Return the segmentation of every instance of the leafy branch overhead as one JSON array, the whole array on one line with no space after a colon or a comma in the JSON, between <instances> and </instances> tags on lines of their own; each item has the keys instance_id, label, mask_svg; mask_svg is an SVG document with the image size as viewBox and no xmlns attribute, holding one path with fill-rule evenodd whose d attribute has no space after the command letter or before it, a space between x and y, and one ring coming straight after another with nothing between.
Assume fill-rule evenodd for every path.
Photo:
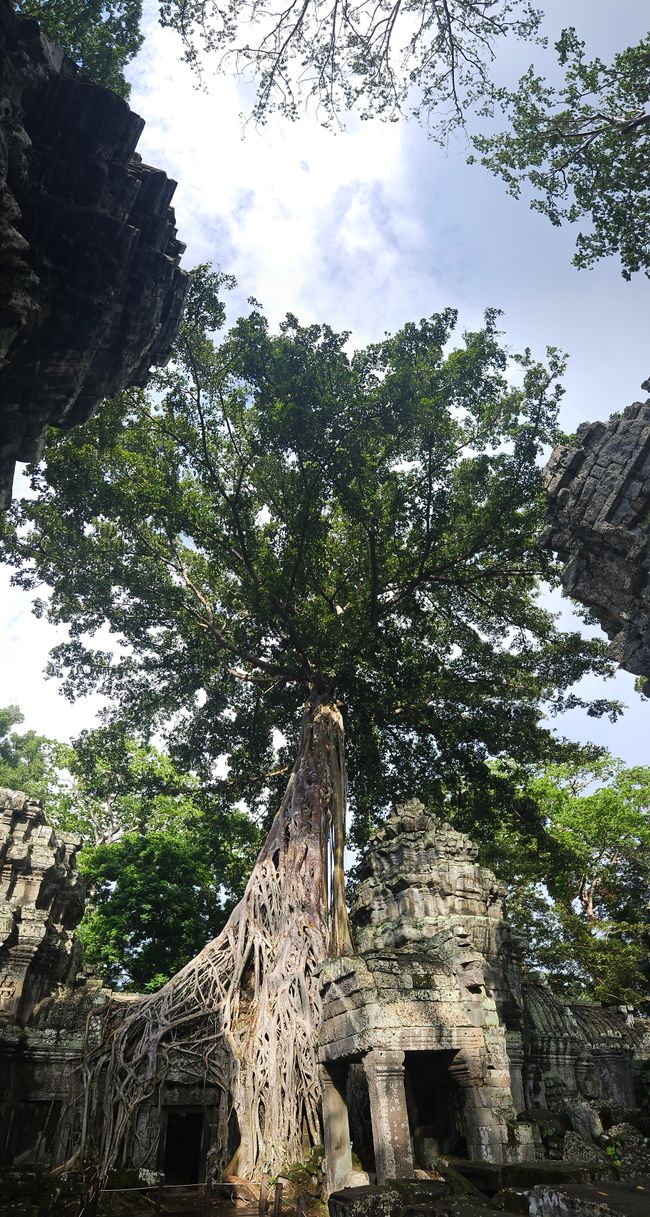
<instances>
[{"instance_id":1,"label":"leafy branch overhead","mask_svg":"<svg viewBox=\"0 0 650 1217\"><path fill-rule=\"evenodd\" d=\"M501 56L507 39L515 37L534 47L547 45L542 32L543 12L520 0L383 0L378 4L363 0L355 4L306 0L286 6L263 5L257 0L232 0L226 9L211 0L169 0L161 7L161 21L181 33L187 59L199 72L212 55L216 67L254 77L258 87L252 117L262 123L274 109L294 119L311 103L327 125L341 125L345 112L358 111L363 118L382 117L395 121L408 113L422 121L431 137L443 144L452 132L466 128L482 164L504 180L512 195L532 188L532 206L555 223L581 223L574 263L583 268L606 256L618 255L626 279L639 269L650 273L650 177L649 36L614 55L611 63L589 58L574 28L564 29L555 45L557 60L548 78L532 65L513 90L502 84ZM500 126L505 115L507 127L493 135L484 126Z\"/></svg>"},{"instance_id":2,"label":"leafy branch overhead","mask_svg":"<svg viewBox=\"0 0 650 1217\"><path fill-rule=\"evenodd\" d=\"M164 0L160 8L161 23L181 33L188 62L201 71L207 57L214 56L220 69L227 68L245 76L255 75L258 93L252 115L261 123L275 110L295 119L303 105L312 103L326 125L340 125L344 111L358 109L363 118L381 115L395 121L406 110L425 120L432 134L441 139L464 122L466 112L476 100L492 93L490 70L498 46L508 35L535 40L542 14L526 0L369 0L341 3L337 0L297 0L286 5L270 6L257 0L230 0L225 6L213 0Z\"/></svg>"},{"instance_id":3,"label":"leafy branch overhead","mask_svg":"<svg viewBox=\"0 0 650 1217\"><path fill-rule=\"evenodd\" d=\"M518 197L524 187L533 187L532 207L546 215L556 227L565 221L587 225L577 236L575 264L583 268L610 254L619 255L625 279L638 270L650 271L650 35L613 57L611 65L585 56L585 45L572 29L566 29L555 46L564 77L559 86L547 83L531 66L514 91L500 90L498 99L510 122L507 130L494 136L476 136L472 139L484 165L504 180L510 193Z\"/></svg>"},{"instance_id":4,"label":"leafy branch overhead","mask_svg":"<svg viewBox=\"0 0 650 1217\"><path fill-rule=\"evenodd\" d=\"M217 347L206 333L224 318L218 295L224 278L202 269L196 274L174 364L158 376L151 393L133 391L105 407L82 431L53 435L43 466L33 472L34 497L15 507L15 530L7 530L6 551L22 586L53 589L40 611L69 627L69 640L54 648L51 664L71 698L97 688L109 698L135 734L165 730L174 761L247 802L259 817L276 801L292 761L302 704L309 688L335 688L345 706L351 793L360 838L382 807L413 792L439 799L449 791L481 822L496 781L485 760L506 751L523 762L559 756L562 746L540 717L544 702L552 713L579 701L570 688L584 672L609 670L600 644L560 630L536 597L539 579L554 579L553 559L534 543L544 515L537 454L554 439L562 359L552 350L543 366L527 352L518 358L520 385L514 385L494 313L450 350L456 315L449 309L350 356L345 335L288 317L274 337L258 307L238 322ZM92 637L108 622L116 650L98 647ZM215 759L227 754L228 776L215 774Z\"/></svg>"}]
</instances>

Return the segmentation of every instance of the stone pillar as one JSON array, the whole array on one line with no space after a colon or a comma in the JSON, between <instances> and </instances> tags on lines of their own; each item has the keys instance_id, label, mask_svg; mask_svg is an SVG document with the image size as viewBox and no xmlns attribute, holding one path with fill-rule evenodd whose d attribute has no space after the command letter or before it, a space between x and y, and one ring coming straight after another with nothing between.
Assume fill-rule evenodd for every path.
<instances>
[{"instance_id":1,"label":"stone pillar","mask_svg":"<svg viewBox=\"0 0 650 1217\"><path fill-rule=\"evenodd\" d=\"M344 1187L345 1177L352 1169L352 1158L347 1105L344 1090L345 1083L344 1068L326 1065L320 1069L321 1079L325 1158L328 1194Z\"/></svg>"},{"instance_id":2,"label":"stone pillar","mask_svg":"<svg viewBox=\"0 0 650 1217\"><path fill-rule=\"evenodd\" d=\"M414 1171L409 1123L404 1081L404 1051L373 1049L364 1058L363 1062L368 1084L377 1177L377 1181L380 1185L388 1179L413 1177Z\"/></svg>"},{"instance_id":3,"label":"stone pillar","mask_svg":"<svg viewBox=\"0 0 650 1217\"><path fill-rule=\"evenodd\" d=\"M500 1163L504 1161L504 1145L507 1140L507 1129L502 1122L499 1111L494 1109L498 1102L495 1098L495 1093L483 1082L474 1082L463 1086L463 1122L469 1157L473 1160L491 1163Z\"/></svg>"},{"instance_id":4,"label":"stone pillar","mask_svg":"<svg viewBox=\"0 0 650 1217\"><path fill-rule=\"evenodd\" d=\"M526 1103L523 1079L524 1051L521 1032L509 1030L506 1034L507 1054L509 1065L511 1092L515 1111L519 1113L526 1110Z\"/></svg>"}]
</instances>

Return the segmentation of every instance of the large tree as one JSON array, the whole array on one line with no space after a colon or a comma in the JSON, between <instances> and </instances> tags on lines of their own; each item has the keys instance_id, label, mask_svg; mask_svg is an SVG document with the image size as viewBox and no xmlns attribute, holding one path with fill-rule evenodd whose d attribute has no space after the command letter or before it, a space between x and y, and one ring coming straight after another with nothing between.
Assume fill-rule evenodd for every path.
<instances>
[{"instance_id":1,"label":"large tree","mask_svg":"<svg viewBox=\"0 0 650 1217\"><path fill-rule=\"evenodd\" d=\"M343 882L344 819L348 790L359 840L393 800L417 794L443 808L452 801L463 824L489 834L498 816L524 817L533 806L489 760L506 754L521 763L560 760L571 752L540 717L578 702L570 687L585 671L608 671L601 644L561 630L536 598L539 580L555 578L552 558L535 544L544 516L538 456L555 437L561 359L551 350L546 367L526 353L510 363L493 314L452 348L453 311L424 320L354 354L328 326L301 326L291 315L273 336L257 306L216 347L205 333L222 319L218 275L196 274L174 362L148 393L132 390L70 436L55 436L32 480L34 496L15 506L5 545L21 584L53 589L41 611L69 627L70 639L56 647L52 663L70 697L98 688L118 707L121 720L144 732L165 731L175 760L260 816L280 802L242 900L221 934L188 966L114 1029L107 1063L110 1104L102 1153L105 1164L118 1160L125 1128L157 1072L156 1046L200 1041L207 1076L225 1091L239 1124L238 1171L247 1175L301 1156L303 1139L319 1139L319 1086L314 1044L318 1012L317 963L328 953L349 948ZM108 624L114 649L94 645L93 634ZM214 759L226 753L229 773L220 778Z\"/></svg>"}]
</instances>

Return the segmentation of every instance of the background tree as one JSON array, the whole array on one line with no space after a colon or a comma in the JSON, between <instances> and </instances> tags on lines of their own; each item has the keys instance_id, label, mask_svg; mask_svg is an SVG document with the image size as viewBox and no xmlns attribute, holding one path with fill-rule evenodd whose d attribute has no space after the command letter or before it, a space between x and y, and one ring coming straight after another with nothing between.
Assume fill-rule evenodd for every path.
<instances>
[{"instance_id":1,"label":"background tree","mask_svg":"<svg viewBox=\"0 0 650 1217\"><path fill-rule=\"evenodd\" d=\"M174 975L222 929L243 889L255 857L257 836L254 824L244 812L218 816L183 803L170 827L126 832L115 841L82 851L78 863L89 884L88 905L78 931L85 959L111 987L154 992Z\"/></svg>"},{"instance_id":2,"label":"background tree","mask_svg":"<svg viewBox=\"0 0 650 1217\"><path fill-rule=\"evenodd\" d=\"M564 31L555 46L564 77L559 85L550 84L531 67L514 90L500 89L498 100L509 120L509 129L496 135L472 138L483 165L505 180L509 192L518 198L525 184L533 188L532 208L545 214L556 227L565 222L587 224L577 235L575 265L587 267L604 256L618 254L625 279L641 269L650 275L650 35L615 56L610 65L585 56L585 46L572 27Z\"/></svg>"},{"instance_id":3,"label":"background tree","mask_svg":"<svg viewBox=\"0 0 650 1217\"><path fill-rule=\"evenodd\" d=\"M114 726L84 732L69 746L59 747L58 762L65 765L68 779L51 813L53 824L81 833L85 844L79 857L79 868L88 881L87 907L78 931L86 960L110 986L140 991L157 989L194 956L222 928L245 885L259 845L259 829L246 812L230 805L192 773L181 773L166 754L149 744L143 745Z\"/></svg>"},{"instance_id":4,"label":"background tree","mask_svg":"<svg viewBox=\"0 0 650 1217\"><path fill-rule=\"evenodd\" d=\"M43 468L32 473L35 497L16 505L5 546L22 585L53 588L44 612L70 627L70 640L56 648L52 663L71 697L96 687L109 697L131 730L166 731L174 763L214 783L216 756L228 754L224 791L262 816L281 800L244 894L221 934L172 980L111 1031L105 1067L112 1096L102 1153L105 1166L120 1159L122 1130L155 1076L159 1058L153 1046L200 1040L207 1075L229 1095L241 1136L236 1166L245 1176L301 1156L303 1135L318 1142L320 1092L314 1044L318 1010L317 962L348 944L343 884L343 828L348 782L358 841L392 801L417 794L444 809L453 802L468 823L485 825L510 781L488 761L507 752L518 764L557 760L573 753L541 719L542 702L553 712L578 703L570 687L586 670L609 671L602 645L561 631L537 600L538 579L555 576L551 557L534 545L544 514L537 455L554 438L561 360L551 350L546 367L520 355L521 386L514 386L492 312L482 328L449 350L456 315L449 310L349 356L344 335L288 317L274 337L256 306L216 348L204 332L222 319L219 275L196 274L174 364L158 376L151 393L129 392L71 436L53 436ZM91 636L107 622L115 637L116 651L96 649Z\"/></svg>"},{"instance_id":5,"label":"background tree","mask_svg":"<svg viewBox=\"0 0 650 1217\"><path fill-rule=\"evenodd\" d=\"M23 791L35 798L44 801L52 797L58 797L60 783L57 767L57 741L51 740L32 730L23 732L13 730L24 722L24 716L17 705L0 708L0 787Z\"/></svg>"},{"instance_id":6,"label":"background tree","mask_svg":"<svg viewBox=\"0 0 650 1217\"><path fill-rule=\"evenodd\" d=\"M190 816L202 794L210 793L200 787L195 775L180 772L166 753L124 732L120 722L84 731L70 745L58 744L57 760L66 770L66 784L51 812L52 819L57 825L79 833L88 846L110 845L127 833L134 832L143 835L151 831L173 829L178 826L179 814Z\"/></svg>"},{"instance_id":7,"label":"background tree","mask_svg":"<svg viewBox=\"0 0 650 1217\"><path fill-rule=\"evenodd\" d=\"M647 1009L650 993L650 767L627 768L606 753L585 763L556 765L541 770L526 783L525 792L538 806L545 828L534 843L528 835L497 828L490 844L483 847L486 858L508 885L507 917L523 936L528 966L542 968L554 990L572 999L588 999L610 1004L631 1004L638 1010Z\"/></svg>"},{"instance_id":8,"label":"background tree","mask_svg":"<svg viewBox=\"0 0 650 1217\"><path fill-rule=\"evenodd\" d=\"M407 0L392 0L320 3L315 0L269 7L256 0L230 0L225 6L213 0L164 0L160 9L162 24L176 29L183 39L186 60L199 69L204 55L215 56L219 67L232 66L239 73L254 73L258 81L253 117L262 123L274 109L295 119L303 102L312 102L326 123L340 124L343 111L358 109L362 117L382 115L394 121L404 109L424 119L432 136L441 139L464 122L466 112L477 100L492 96L490 69L498 44L508 35L534 40L542 15L526 0Z\"/></svg>"},{"instance_id":9,"label":"background tree","mask_svg":"<svg viewBox=\"0 0 650 1217\"><path fill-rule=\"evenodd\" d=\"M67 53L95 82L105 85L122 96L129 97L130 87L124 77L124 69L142 46L143 36L140 31L142 12L142 0L14 0L18 12L38 20L51 40L64 49Z\"/></svg>"},{"instance_id":10,"label":"background tree","mask_svg":"<svg viewBox=\"0 0 650 1217\"><path fill-rule=\"evenodd\" d=\"M23 790L42 801L51 826L80 834L83 844L77 862L88 883L86 910L76 933L84 947L85 959L111 987L141 990L157 989L220 931L243 890L259 845L259 828L247 812L229 804L218 790L190 773L180 773L167 754L124 734L117 725L86 731L70 744L11 729L24 721L18 707L0 708L0 786Z\"/></svg>"}]
</instances>

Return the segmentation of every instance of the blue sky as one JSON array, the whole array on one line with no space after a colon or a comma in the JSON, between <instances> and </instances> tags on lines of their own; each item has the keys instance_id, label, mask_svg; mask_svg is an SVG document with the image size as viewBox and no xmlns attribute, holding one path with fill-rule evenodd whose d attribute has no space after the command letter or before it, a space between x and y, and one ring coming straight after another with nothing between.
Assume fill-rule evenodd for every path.
<instances>
[{"instance_id":1,"label":"blue sky","mask_svg":"<svg viewBox=\"0 0 650 1217\"><path fill-rule=\"evenodd\" d=\"M293 124L273 117L263 129L243 128L239 115L251 97L234 79L208 79L206 92L197 91L188 69L180 61L178 39L155 25L155 4L146 1L148 38L132 70L132 105L147 122L138 150L145 160L166 170L179 183L175 200L180 238L187 243L186 265L210 259L238 277L239 285L230 306L234 314L254 294L275 323L289 309L305 321L324 321L351 332L358 346L406 322L450 305L459 309L461 326L476 326L488 305L503 309L503 330L514 349L530 346L540 356L548 343L570 353L562 422L571 431L582 421L605 417L644 395L638 386L650 373L648 282L642 275L625 283L613 259L585 272L571 267L573 233L553 228L480 168L466 165L468 147L460 141L443 151L414 123L384 124L351 120L343 133L328 132L309 116ZM59 697L54 681L43 682L42 671L55 631L31 616L26 593L8 589L6 572L2 572L3 703L16 702L26 711L27 725L62 738L91 724L97 704L91 699L70 706ZM550 0L545 5L549 35L556 37L563 25L574 23L592 51L607 58L647 32L647 5L641 0ZM564 733L604 743L631 763L650 763L647 745L650 707L633 692L633 677L621 672L612 683L587 682L593 695L619 697L631 706L627 714L614 725L572 714L557 725ZM511 78L528 65L531 48L510 46L498 69ZM553 599L569 624L571 608Z\"/></svg>"}]
</instances>

